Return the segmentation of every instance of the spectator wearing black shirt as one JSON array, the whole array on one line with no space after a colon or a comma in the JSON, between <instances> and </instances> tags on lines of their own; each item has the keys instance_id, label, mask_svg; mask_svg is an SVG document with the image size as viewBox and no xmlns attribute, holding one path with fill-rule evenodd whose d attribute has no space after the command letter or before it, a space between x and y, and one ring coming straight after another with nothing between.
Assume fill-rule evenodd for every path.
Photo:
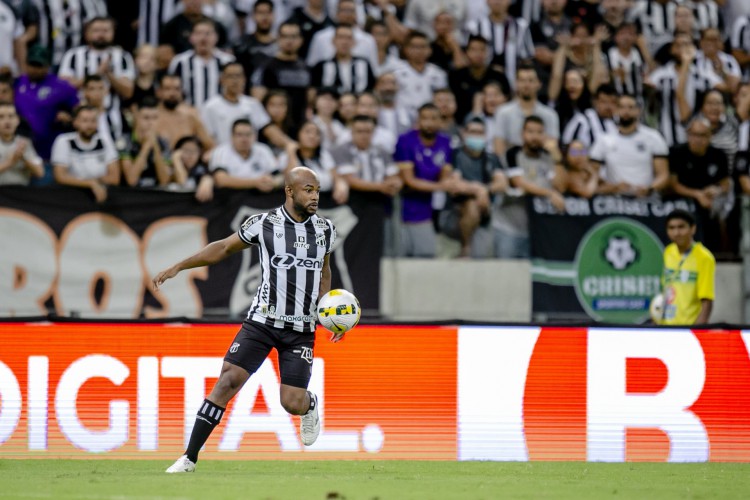
<instances>
[{"instance_id":1,"label":"spectator wearing black shirt","mask_svg":"<svg viewBox=\"0 0 750 500\"><path fill-rule=\"evenodd\" d=\"M435 32L435 38L431 44L432 52L429 61L447 72L454 68L461 68L467 66L466 57L459 42L456 37L455 26L455 21L450 12L442 11L436 15L433 23L433 27Z\"/></svg>"},{"instance_id":2,"label":"spectator wearing black shirt","mask_svg":"<svg viewBox=\"0 0 750 500\"><path fill-rule=\"evenodd\" d=\"M120 152L120 159L125 185L132 187L164 187L173 179L168 162L169 148L167 141L158 135L156 125L159 117L158 102L155 98L145 98L140 104L135 115L135 125L132 135L125 138L125 143Z\"/></svg>"},{"instance_id":3,"label":"spectator wearing black shirt","mask_svg":"<svg viewBox=\"0 0 750 500\"><path fill-rule=\"evenodd\" d=\"M244 35L234 49L235 58L242 64L246 75L252 75L255 70L261 67L278 52L278 42L273 32L274 18L274 3L270 0L257 0L253 7L253 18L256 29L254 33Z\"/></svg>"},{"instance_id":4,"label":"spectator wearing black shirt","mask_svg":"<svg viewBox=\"0 0 750 500\"><path fill-rule=\"evenodd\" d=\"M454 70L449 73L449 85L456 98L457 104L456 119L458 123L462 123L465 118L472 110L475 94L483 89L486 84L493 81L500 83L503 95L510 95L510 85L504 73L490 66L487 62L489 48L487 40L479 36L473 35L469 37L465 48L468 65L464 68Z\"/></svg>"},{"instance_id":5,"label":"spectator wearing black shirt","mask_svg":"<svg viewBox=\"0 0 750 500\"><path fill-rule=\"evenodd\" d=\"M253 78L253 86L268 89L274 89L283 90L289 96L289 108L291 117L294 123L302 123L305 118L307 108L308 90L311 84L311 77L309 68L299 56L299 51L302 41L299 25L284 22L279 28L279 51L264 67L257 71ZM266 91L257 91L262 96Z\"/></svg>"},{"instance_id":6,"label":"spectator wearing black shirt","mask_svg":"<svg viewBox=\"0 0 750 500\"><path fill-rule=\"evenodd\" d=\"M721 232L722 223L731 208L730 190L731 185L726 153L710 145L712 135L710 122L699 116L690 122L687 129L688 143L672 147L669 158L672 185L676 194L693 199L698 203L697 213L703 233L703 243L713 252L723 251Z\"/></svg>"},{"instance_id":7,"label":"spectator wearing black shirt","mask_svg":"<svg viewBox=\"0 0 750 500\"><path fill-rule=\"evenodd\" d=\"M172 155L172 165L174 173L174 180L180 187L195 190L195 198L200 202L207 202L213 199L213 191L214 185L213 176L209 173L208 166L202 160L204 151L200 140L195 136L186 136L179 140L176 144L174 153Z\"/></svg>"},{"instance_id":8,"label":"spectator wearing black shirt","mask_svg":"<svg viewBox=\"0 0 750 500\"><path fill-rule=\"evenodd\" d=\"M160 44L168 44L172 46L174 53L178 54L190 50L192 46L190 39L193 29L194 24L199 21L207 18L202 11L202 0L183 0L184 8L183 12L176 15L162 27L159 39ZM218 22L215 27L218 38L217 46L222 47L226 46L227 42L227 34L225 28Z\"/></svg>"},{"instance_id":9,"label":"spectator wearing black shirt","mask_svg":"<svg viewBox=\"0 0 750 500\"><path fill-rule=\"evenodd\" d=\"M312 39L317 32L334 25L333 20L327 15L326 10L325 0L308 0L305 5L295 8L286 22L300 26L301 34L303 42L299 52L301 58L305 60Z\"/></svg>"}]
</instances>

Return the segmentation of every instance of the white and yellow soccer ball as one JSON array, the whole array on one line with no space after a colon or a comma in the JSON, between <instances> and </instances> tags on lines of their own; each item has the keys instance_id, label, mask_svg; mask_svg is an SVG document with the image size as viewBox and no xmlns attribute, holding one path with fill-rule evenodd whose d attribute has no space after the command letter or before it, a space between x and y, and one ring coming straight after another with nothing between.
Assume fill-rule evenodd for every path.
<instances>
[{"instance_id":1,"label":"white and yellow soccer ball","mask_svg":"<svg viewBox=\"0 0 750 500\"><path fill-rule=\"evenodd\" d=\"M360 305L356 297L348 291L343 289L335 289L330 291L321 297L318 303L317 310L318 317L320 324L328 330L335 334L343 334L355 327L359 322L361 315L361 310Z\"/></svg>"},{"instance_id":2,"label":"white and yellow soccer ball","mask_svg":"<svg viewBox=\"0 0 750 500\"><path fill-rule=\"evenodd\" d=\"M658 324L664 319L665 303L665 297L661 292L652 298L649 307L649 312L651 317L654 322Z\"/></svg>"}]
</instances>

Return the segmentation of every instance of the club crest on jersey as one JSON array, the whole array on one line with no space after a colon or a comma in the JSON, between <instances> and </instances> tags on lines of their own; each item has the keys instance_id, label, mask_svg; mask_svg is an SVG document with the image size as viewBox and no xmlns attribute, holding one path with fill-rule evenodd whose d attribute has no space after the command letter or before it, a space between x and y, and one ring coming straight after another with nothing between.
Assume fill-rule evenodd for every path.
<instances>
[{"instance_id":1,"label":"club crest on jersey","mask_svg":"<svg viewBox=\"0 0 750 500\"><path fill-rule=\"evenodd\" d=\"M316 245L320 246L325 247L326 244L325 239L325 235L321 233L317 234L316 235Z\"/></svg>"},{"instance_id":2,"label":"club crest on jersey","mask_svg":"<svg viewBox=\"0 0 750 500\"><path fill-rule=\"evenodd\" d=\"M300 248L309 249L310 245L306 242L306 238L303 236L299 236L298 235L297 240L294 244L295 249L296 248Z\"/></svg>"},{"instance_id":3,"label":"club crest on jersey","mask_svg":"<svg viewBox=\"0 0 750 500\"><path fill-rule=\"evenodd\" d=\"M275 225L283 225L285 220L281 217L275 214L269 214L266 219Z\"/></svg>"}]
</instances>

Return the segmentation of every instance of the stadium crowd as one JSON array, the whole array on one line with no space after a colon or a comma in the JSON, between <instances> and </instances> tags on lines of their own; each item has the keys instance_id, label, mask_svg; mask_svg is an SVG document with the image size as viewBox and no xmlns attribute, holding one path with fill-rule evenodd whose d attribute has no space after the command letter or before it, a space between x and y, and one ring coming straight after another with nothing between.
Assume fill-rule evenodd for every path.
<instances>
[{"instance_id":1,"label":"stadium crowd","mask_svg":"<svg viewBox=\"0 0 750 500\"><path fill-rule=\"evenodd\" d=\"M720 258L735 256L739 229L739 195L750 192L750 3L745 0L364 0L0 0L0 184L65 185L89 189L98 202L106 202L108 186L194 190L197 202L210 202L216 189L281 190L284 171L302 165L314 169L335 203L346 203L353 191L376 193L395 215L385 229L399 232L399 254L429 258L436 254L438 231L460 242L460 256L510 258L530 255L525 194L547 197L554 210L565 211L565 195L583 197L610 194L640 198L678 196L694 199L706 246ZM389 237L385 253L396 252Z\"/></svg>"}]
</instances>

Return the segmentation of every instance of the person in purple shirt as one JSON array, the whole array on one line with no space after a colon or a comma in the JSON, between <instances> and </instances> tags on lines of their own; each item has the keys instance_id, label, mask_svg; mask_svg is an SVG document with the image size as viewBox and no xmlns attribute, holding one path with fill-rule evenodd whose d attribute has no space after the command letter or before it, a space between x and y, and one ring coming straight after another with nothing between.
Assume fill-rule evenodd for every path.
<instances>
[{"instance_id":1,"label":"person in purple shirt","mask_svg":"<svg viewBox=\"0 0 750 500\"><path fill-rule=\"evenodd\" d=\"M417 128L400 136L396 146L394 158L399 168L405 189L402 198L401 254L410 257L434 257L436 253L436 234L433 222L432 195L436 192L447 192L453 195L460 194L469 189L467 183L461 179L459 174L454 173L450 161L452 154L449 137L439 132L442 122L440 112L434 104L428 103L419 108L417 120Z\"/></svg>"},{"instance_id":2,"label":"person in purple shirt","mask_svg":"<svg viewBox=\"0 0 750 500\"><path fill-rule=\"evenodd\" d=\"M55 139L59 134L70 130L71 113L73 109L79 102L77 91L72 85L50 72L50 55L48 49L37 44L27 51L27 73L17 78L14 84L14 97L19 116L28 122L31 129L34 147L41 158L45 161L46 179L51 183L51 170L48 163L50 158L52 145Z\"/></svg>"}]
</instances>

